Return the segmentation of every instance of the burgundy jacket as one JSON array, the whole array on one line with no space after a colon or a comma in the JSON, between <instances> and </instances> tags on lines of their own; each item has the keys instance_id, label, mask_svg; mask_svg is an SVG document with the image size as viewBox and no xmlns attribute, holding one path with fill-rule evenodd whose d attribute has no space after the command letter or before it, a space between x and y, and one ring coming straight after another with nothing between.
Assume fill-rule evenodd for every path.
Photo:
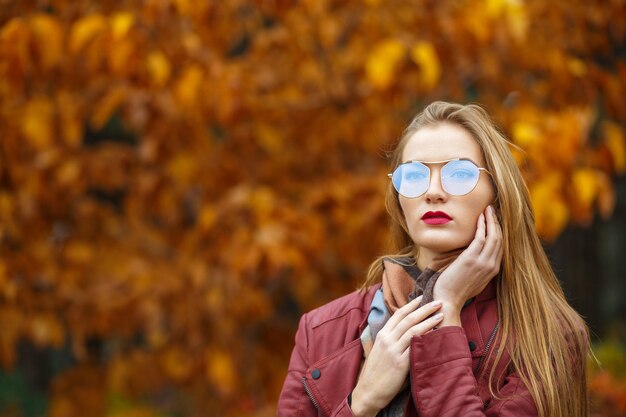
<instances>
[{"instance_id":1,"label":"burgundy jacket","mask_svg":"<svg viewBox=\"0 0 626 417\"><path fill-rule=\"evenodd\" d=\"M462 326L443 327L413 338L410 347L410 375L411 397L404 414L413 417L501 416L531 417L539 415L530 393L517 374L509 371L508 366L510 357L505 350L496 368L498 399L492 397L487 386L489 373L494 364L487 359L489 350L500 348L493 343L497 321L496 289L494 280L476 297L465 305L461 313ZM347 398L355 386L363 357L360 335L367 324L367 317L377 285L364 292L354 292L331 302L302 316L295 338L295 345L278 405L278 417L353 417Z\"/></svg>"}]
</instances>

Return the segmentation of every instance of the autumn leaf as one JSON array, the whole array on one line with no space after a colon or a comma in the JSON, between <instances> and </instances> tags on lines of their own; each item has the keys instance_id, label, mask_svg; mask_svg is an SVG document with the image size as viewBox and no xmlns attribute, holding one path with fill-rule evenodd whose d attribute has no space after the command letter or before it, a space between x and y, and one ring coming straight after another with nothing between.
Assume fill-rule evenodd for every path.
<instances>
[{"instance_id":1,"label":"autumn leaf","mask_svg":"<svg viewBox=\"0 0 626 417\"><path fill-rule=\"evenodd\" d=\"M615 171L619 174L624 174L626 171L626 139L624 136L623 129L614 123L609 122L605 122L603 126L605 137L605 142L611 153Z\"/></svg>"},{"instance_id":2,"label":"autumn leaf","mask_svg":"<svg viewBox=\"0 0 626 417\"><path fill-rule=\"evenodd\" d=\"M404 44L395 39L388 39L375 44L367 58L365 69L368 80L377 88L384 90L391 85L398 69L404 58L406 51Z\"/></svg>"},{"instance_id":3,"label":"autumn leaf","mask_svg":"<svg viewBox=\"0 0 626 417\"><path fill-rule=\"evenodd\" d=\"M184 107L191 107L195 105L199 98L200 90L203 77L203 73L199 66L193 65L184 69L181 75L176 82L174 88L175 95L179 103Z\"/></svg>"},{"instance_id":4,"label":"autumn leaf","mask_svg":"<svg viewBox=\"0 0 626 417\"><path fill-rule=\"evenodd\" d=\"M206 355L207 367L206 371L209 381L224 395L230 395L236 387L236 382L237 376L230 354L225 351L209 351Z\"/></svg>"},{"instance_id":5,"label":"autumn leaf","mask_svg":"<svg viewBox=\"0 0 626 417\"><path fill-rule=\"evenodd\" d=\"M127 96L127 90L122 86L115 86L108 90L100 100L96 104L96 106L91 116L91 123L94 129L100 130L111 117L114 111L117 110Z\"/></svg>"},{"instance_id":6,"label":"autumn leaf","mask_svg":"<svg viewBox=\"0 0 626 417\"><path fill-rule=\"evenodd\" d=\"M577 197L585 207L590 207L597 195L598 191L597 175L594 170L586 168L579 168L573 174L572 179Z\"/></svg>"},{"instance_id":7,"label":"autumn leaf","mask_svg":"<svg viewBox=\"0 0 626 417\"><path fill-rule=\"evenodd\" d=\"M536 126L532 124L527 122L520 121L513 124L512 129L512 136L515 143L521 147L526 149L536 145L541 142L542 136L540 130Z\"/></svg>"},{"instance_id":8,"label":"autumn leaf","mask_svg":"<svg viewBox=\"0 0 626 417\"><path fill-rule=\"evenodd\" d=\"M530 186L530 195L535 214L536 227L539 234L548 240L554 239L564 228L569 218L569 210L567 205L561 195L563 180L559 175L555 173L535 183Z\"/></svg>"},{"instance_id":9,"label":"autumn leaf","mask_svg":"<svg viewBox=\"0 0 626 417\"><path fill-rule=\"evenodd\" d=\"M163 352L160 357L160 364L166 374L174 380L179 381L187 379L193 370L193 363L190 357L178 347L172 346Z\"/></svg>"},{"instance_id":10,"label":"autumn leaf","mask_svg":"<svg viewBox=\"0 0 626 417\"><path fill-rule=\"evenodd\" d=\"M105 17L99 14L92 14L83 17L76 21L72 27L69 37L69 50L73 53L79 53L85 46L89 42L97 35L104 32L108 27L108 23Z\"/></svg>"},{"instance_id":11,"label":"autumn leaf","mask_svg":"<svg viewBox=\"0 0 626 417\"><path fill-rule=\"evenodd\" d=\"M154 51L149 54L146 60L146 65L152 81L155 85L161 87L166 84L170 77L171 73L171 66L167 58L163 53L158 51Z\"/></svg>"},{"instance_id":12,"label":"autumn leaf","mask_svg":"<svg viewBox=\"0 0 626 417\"><path fill-rule=\"evenodd\" d=\"M413 61L420 67L421 77L424 84L428 89L432 89L438 84L441 73L439 61L437 54L432 44L428 42L423 41L415 44L411 49L410 54Z\"/></svg>"},{"instance_id":13,"label":"autumn leaf","mask_svg":"<svg viewBox=\"0 0 626 417\"><path fill-rule=\"evenodd\" d=\"M127 12L115 13L111 18L111 32L114 38L118 40L126 35L132 27L135 22L135 16L131 13Z\"/></svg>"},{"instance_id":14,"label":"autumn leaf","mask_svg":"<svg viewBox=\"0 0 626 417\"><path fill-rule=\"evenodd\" d=\"M33 65L31 55L29 50L30 34L26 23L22 18L16 17L5 24L0 32L0 38L3 48L3 56L8 60L4 62L4 70L6 74L15 76L19 75L23 76L30 71Z\"/></svg>"},{"instance_id":15,"label":"autumn leaf","mask_svg":"<svg viewBox=\"0 0 626 417\"><path fill-rule=\"evenodd\" d=\"M21 129L24 135L32 144L37 149L44 149L52 144L54 136L54 106L50 99L44 96L40 96L35 98L27 104L22 114Z\"/></svg>"},{"instance_id":16,"label":"autumn leaf","mask_svg":"<svg viewBox=\"0 0 626 417\"><path fill-rule=\"evenodd\" d=\"M60 23L55 19L48 15L39 14L30 19L30 24L33 29L37 43L38 51L41 56L41 64L44 70L48 70L60 64L63 57L64 49L64 30Z\"/></svg>"},{"instance_id":17,"label":"autumn leaf","mask_svg":"<svg viewBox=\"0 0 626 417\"><path fill-rule=\"evenodd\" d=\"M65 332L63 327L56 317L49 315L37 315L28 319L28 330L29 336L35 345L41 347L52 346L58 349L62 347L65 337Z\"/></svg>"}]
</instances>

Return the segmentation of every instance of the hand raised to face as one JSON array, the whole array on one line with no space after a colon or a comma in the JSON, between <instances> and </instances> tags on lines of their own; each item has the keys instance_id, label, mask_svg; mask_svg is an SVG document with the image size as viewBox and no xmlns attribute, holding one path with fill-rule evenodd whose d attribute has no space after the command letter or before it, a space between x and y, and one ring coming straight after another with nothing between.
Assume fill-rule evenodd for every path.
<instances>
[{"instance_id":1,"label":"hand raised to face","mask_svg":"<svg viewBox=\"0 0 626 417\"><path fill-rule=\"evenodd\" d=\"M460 325L460 311L465 302L472 297L478 295L499 272L503 255L502 232L495 211L492 206L488 206L478 219L476 231L474 238L468 247L461 253L457 259L446 268L436 282L433 293L435 300L442 301L446 317L441 325Z\"/></svg>"}]
</instances>

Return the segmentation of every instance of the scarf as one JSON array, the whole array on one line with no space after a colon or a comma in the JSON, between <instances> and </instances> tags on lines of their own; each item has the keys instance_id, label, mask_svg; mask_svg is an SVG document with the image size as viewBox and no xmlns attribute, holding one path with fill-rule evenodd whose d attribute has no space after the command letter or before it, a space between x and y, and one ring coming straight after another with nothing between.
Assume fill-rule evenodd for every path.
<instances>
[{"instance_id":1,"label":"scarf","mask_svg":"<svg viewBox=\"0 0 626 417\"><path fill-rule=\"evenodd\" d=\"M448 252L434 258L424 271L420 271L412 262L412 258L382 258L383 267L382 286L375 294L368 317L368 324L361 335L364 353L366 359L373 346L376 336L386 323L392 314L407 303L421 295L421 299L418 308L427 304L433 300L433 292L436 281L444 270L458 257L462 249Z\"/></svg>"}]
</instances>

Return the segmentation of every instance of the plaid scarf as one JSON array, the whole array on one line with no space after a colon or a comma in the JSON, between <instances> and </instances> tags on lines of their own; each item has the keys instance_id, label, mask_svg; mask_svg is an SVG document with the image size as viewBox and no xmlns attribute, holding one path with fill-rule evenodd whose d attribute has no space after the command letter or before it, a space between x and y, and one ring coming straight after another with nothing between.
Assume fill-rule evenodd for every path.
<instances>
[{"instance_id":1,"label":"plaid scarf","mask_svg":"<svg viewBox=\"0 0 626 417\"><path fill-rule=\"evenodd\" d=\"M377 334L394 312L417 297L423 295L418 308L433 301L433 292L436 281L443 271L458 257L462 250L455 250L434 258L424 271L420 271L414 263L412 258L383 258L383 267L382 286L375 294L368 317L368 324L361 336L365 359L371 350Z\"/></svg>"}]
</instances>

